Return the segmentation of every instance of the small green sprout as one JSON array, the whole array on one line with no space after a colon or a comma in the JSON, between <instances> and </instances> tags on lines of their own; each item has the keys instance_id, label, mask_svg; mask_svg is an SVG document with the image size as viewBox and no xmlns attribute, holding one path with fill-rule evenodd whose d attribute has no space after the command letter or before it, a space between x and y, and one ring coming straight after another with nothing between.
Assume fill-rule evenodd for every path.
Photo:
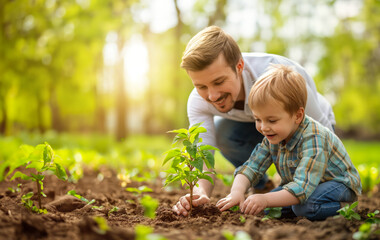
<instances>
[{"instance_id":1,"label":"small green sprout","mask_svg":"<svg viewBox=\"0 0 380 240\"><path fill-rule=\"evenodd\" d=\"M33 204L35 203L30 199L32 198L34 194L33 192L29 192L21 197L21 201L22 203L25 207L33 212L41 214L42 213L44 214L48 212L46 211L48 210L39 208Z\"/></svg>"},{"instance_id":2,"label":"small green sprout","mask_svg":"<svg viewBox=\"0 0 380 240\"><path fill-rule=\"evenodd\" d=\"M135 228L136 237L134 238L137 240L167 240L166 238L158 234L153 233L153 228L143 225L136 225Z\"/></svg>"},{"instance_id":3,"label":"small green sprout","mask_svg":"<svg viewBox=\"0 0 380 240\"><path fill-rule=\"evenodd\" d=\"M348 204L337 211L340 215L349 220L353 220L351 219L353 218L357 220L359 220L361 219L360 215L353 210L358 204L358 201L355 202L350 205Z\"/></svg>"},{"instance_id":4,"label":"small green sprout","mask_svg":"<svg viewBox=\"0 0 380 240\"><path fill-rule=\"evenodd\" d=\"M97 233L102 235L106 234L106 232L110 230L110 228L107 223L106 219L103 219L105 218L99 216L95 216L94 218L93 216L93 219L97 224L98 225L97 228L94 229Z\"/></svg>"},{"instance_id":5,"label":"small green sprout","mask_svg":"<svg viewBox=\"0 0 380 240\"><path fill-rule=\"evenodd\" d=\"M112 213L119 211L119 208L116 206L113 207L113 208L108 211L108 216Z\"/></svg>"},{"instance_id":6,"label":"small green sprout","mask_svg":"<svg viewBox=\"0 0 380 240\"><path fill-rule=\"evenodd\" d=\"M234 206L228 209L234 212L236 212L240 210L239 206L238 205Z\"/></svg>"},{"instance_id":7,"label":"small green sprout","mask_svg":"<svg viewBox=\"0 0 380 240\"><path fill-rule=\"evenodd\" d=\"M69 191L68 191L67 195L70 195L75 197L85 202L87 204L85 205L90 205L96 202L95 198L90 201L82 196L78 194L77 194L75 190L71 190ZM104 207L102 206L93 206L90 208L95 209L101 209Z\"/></svg>"},{"instance_id":8,"label":"small green sprout","mask_svg":"<svg viewBox=\"0 0 380 240\"><path fill-rule=\"evenodd\" d=\"M282 207L276 207L272 208L268 208L264 209L264 211L268 211L268 213L263 217L261 221L265 221L271 219L276 219L281 217L282 213Z\"/></svg>"},{"instance_id":9,"label":"small green sprout","mask_svg":"<svg viewBox=\"0 0 380 240\"><path fill-rule=\"evenodd\" d=\"M380 212L379 210L375 210L373 213L369 213L367 214L368 218L364 221L367 223L376 224L380 224L380 218L375 217L375 215L379 214Z\"/></svg>"},{"instance_id":10,"label":"small green sprout","mask_svg":"<svg viewBox=\"0 0 380 240\"><path fill-rule=\"evenodd\" d=\"M159 202L157 199L150 197L152 196L146 195L140 199L140 202L144 209L144 215L148 217L154 219L156 215L155 212L159 204Z\"/></svg>"},{"instance_id":11,"label":"small green sprout","mask_svg":"<svg viewBox=\"0 0 380 240\"><path fill-rule=\"evenodd\" d=\"M8 190L13 193L17 193L21 192L21 188L22 184L20 183L19 183L16 188L8 187Z\"/></svg>"},{"instance_id":12,"label":"small green sprout","mask_svg":"<svg viewBox=\"0 0 380 240\"><path fill-rule=\"evenodd\" d=\"M353 239L358 240L365 240L370 239L371 236L376 235L380 235L380 229L378 224L372 224L369 222L365 222L359 227L359 231L354 233L352 237Z\"/></svg>"},{"instance_id":13,"label":"small green sprout","mask_svg":"<svg viewBox=\"0 0 380 240\"><path fill-rule=\"evenodd\" d=\"M246 221L246 219L242 214L239 218L239 219L241 223L245 223Z\"/></svg>"},{"instance_id":14,"label":"small green sprout","mask_svg":"<svg viewBox=\"0 0 380 240\"><path fill-rule=\"evenodd\" d=\"M152 192L154 191L150 188L146 186L141 186L138 188L126 188L126 191L134 193L135 195L139 195L146 192Z\"/></svg>"},{"instance_id":15,"label":"small green sprout","mask_svg":"<svg viewBox=\"0 0 380 240\"><path fill-rule=\"evenodd\" d=\"M177 133L173 140L173 148L166 152L166 156L163 162L164 166L167 162L171 162L170 168L165 172L169 173L165 182L165 186L173 182L180 181L182 185L187 185L187 187L190 191L190 206L189 217L191 214L192 208L193 190L200 179L205 179L209 181L213 184L213 180L210 174L214 174L216 172L204 172L203 167L204 163L209 170L214 169L214 157L210 150L218 150L218 149L209 145L201 145L202 140L198 135L207 131L204 127L200 127L201 123L197 123L188 129L181 129L170 131L172 133ZM174 147L179 143L183 144L181 148Z\"/></svg>"},{"instance_id":16,"label":"small green sprout","mask_svg":"<svg viewBox=\"0 0 380 240\"><path fill-rule=\"evenodd\" d=\"M222 233L225 239L228 240L250 240L252 239L250 235L247 232L243 231L237 231L235 235L230 231L228 230L224 230Z\"/></svg>"},{"instance_id":17,"label":"small green sprout","mask_svg":"<svg viewBox=\"0 0 380 240\"><path fill-rule=\"evenodd\" d=\"M49 144L45 142L44 144L38 144L35 148L31 146L27 145L22 145L12 158L8 160L5 164L10 168L6 176L7 177L14 173L10 180L13 180L17 178L20 178L24 180L30 180L36 182L37 190L38 209L42 210L41 197L47 197L43 192L43 181L47 172L50 171L61 180L67 180L67 175L64 168L59 164L54 161L57 157ZM27 169L33 169L35 170L34 174L33 172L28 175L23 173L19 171L13 172L18 168L23 166ZM29 193L23 196L26 203L26 207L30 206L32 201ZM46 212L44 211L36 211L39 212Z\"/></svg>"}]
</instances>

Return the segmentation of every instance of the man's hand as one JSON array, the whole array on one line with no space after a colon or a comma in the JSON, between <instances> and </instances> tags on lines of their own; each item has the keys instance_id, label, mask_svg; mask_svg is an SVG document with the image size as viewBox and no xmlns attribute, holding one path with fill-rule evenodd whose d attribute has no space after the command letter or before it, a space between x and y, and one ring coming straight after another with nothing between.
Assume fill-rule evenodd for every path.
<instances>
[{"instance_id":1,"label":"man's hand","mask_svg":"<svg viewBox=\"0 0 380 240\"><path fill-rule=\"evenodd\" d=\"M190 211L190 194L188 194L186 195L181 197L177 203L173 207L173 211L179 215L187 216L189 211ZM209 197L205 194L194 194L192 200L192 204L194 207L202 205L210 202L210 201Z\"/></svg>"},{"instance_id":2,"label":"man's hand","mask_svg":"<svg viewBox=\"0 0 380 240\"><path fill-rule=\"evenodd\" d=\"M259 213L268 207L268 202L265 194L254 194L247 197L247 198L242 205L241 210L242 213L248 214L255 215Z\"/></svg>"},{"instance_id":3,"label":"man's hand","mask_svg":"<svg viewBox=\"0 0 380 240\"><path fill-rule=\"evenodd\" d=\"M244 201L244 194L239 193L235 192L232 192L224 198L220 199L217 203L216 206L221 210L219 211L224 211L229 209L234 206L239 205L240 207L241 208Z\"/></svg>"}]
</instances>

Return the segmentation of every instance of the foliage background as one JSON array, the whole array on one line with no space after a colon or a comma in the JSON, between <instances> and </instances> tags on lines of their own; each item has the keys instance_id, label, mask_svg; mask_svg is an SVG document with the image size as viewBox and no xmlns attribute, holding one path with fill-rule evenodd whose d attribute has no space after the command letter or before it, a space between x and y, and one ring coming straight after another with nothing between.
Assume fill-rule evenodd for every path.
<instances>
[{"instance_id":1,"label":"foliage background","mask_svg":"<svg viewBox=\"0 0 380 240\"><path fill-rule=\"evenodd\" d=\"M108 133L120 140L133 133L150 134L163 134L168 130L187 126L186 107L187 98L192 88L191 82L184 71L179 66L186 43L193 35L208 25L220 25L237 40L243 51L261 51L283 55L299 62L313 75L319 91L324 94L333 105L339 134L356 138L380 138L380 0L337 0L307 1L285 0L280 1L250 0L81 0L6 0L0 2L0 133L5 136L14 135L24 131L36 131L42 133L50 130L61 133L66 132Z\"/></svg>"}]
</instances>

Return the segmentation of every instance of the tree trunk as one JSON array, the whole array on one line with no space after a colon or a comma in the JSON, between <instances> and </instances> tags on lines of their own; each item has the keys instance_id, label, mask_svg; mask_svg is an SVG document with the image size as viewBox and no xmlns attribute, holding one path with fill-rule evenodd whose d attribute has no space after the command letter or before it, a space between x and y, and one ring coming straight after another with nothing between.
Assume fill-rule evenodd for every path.
<instances>
[{"instance_id":1,"label":"tree trunk","mask_svg":"<svg viewBox=\"0 0 380 240\"><path fill-rule=\"evenodd\" d=\"M120 55L116 67L115 79L116 83L115 85L116 87L116 138L119 142L127 137L127 126L126 122L127 116L127 105L126 101L127 101L125 92L124 69L124 57ZM124 40L119 32L119 38L118 42L119 54L121 54L124 46Z\"/></svg>"},{"instance_id":2,"label":"tree trunk","mask_svg":"<svg viewBox=\"0 0 380 240\"><path fill-rule=\"evenodd\" d=\"M5 135L6 131L7 123L7 119L6 102L4 97L1 102L1 114L2 118L1 116L0 129L0 134Z\"/></svg>"}]
</instances>

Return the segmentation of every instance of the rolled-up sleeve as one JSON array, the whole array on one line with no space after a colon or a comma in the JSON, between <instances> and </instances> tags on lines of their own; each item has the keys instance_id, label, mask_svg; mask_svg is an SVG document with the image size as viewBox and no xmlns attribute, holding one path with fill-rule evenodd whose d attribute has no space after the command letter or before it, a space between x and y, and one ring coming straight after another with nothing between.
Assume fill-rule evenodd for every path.
<instances>
[{"instance_id":1,"label":"rolled-up sleeve","mask_svg":"<svg viewBox=\"0 0 380 240\"><path fill-rule=\"evenodd\" d=\"M255 186L270 166L272 163L270 152L269 144L268 140L264 138L263 142L256 145L249 159L241 166L236 169L234 175L241 174L245 175L249 180L251 184L251 186Z\"/></svg>"}]
</instances>

